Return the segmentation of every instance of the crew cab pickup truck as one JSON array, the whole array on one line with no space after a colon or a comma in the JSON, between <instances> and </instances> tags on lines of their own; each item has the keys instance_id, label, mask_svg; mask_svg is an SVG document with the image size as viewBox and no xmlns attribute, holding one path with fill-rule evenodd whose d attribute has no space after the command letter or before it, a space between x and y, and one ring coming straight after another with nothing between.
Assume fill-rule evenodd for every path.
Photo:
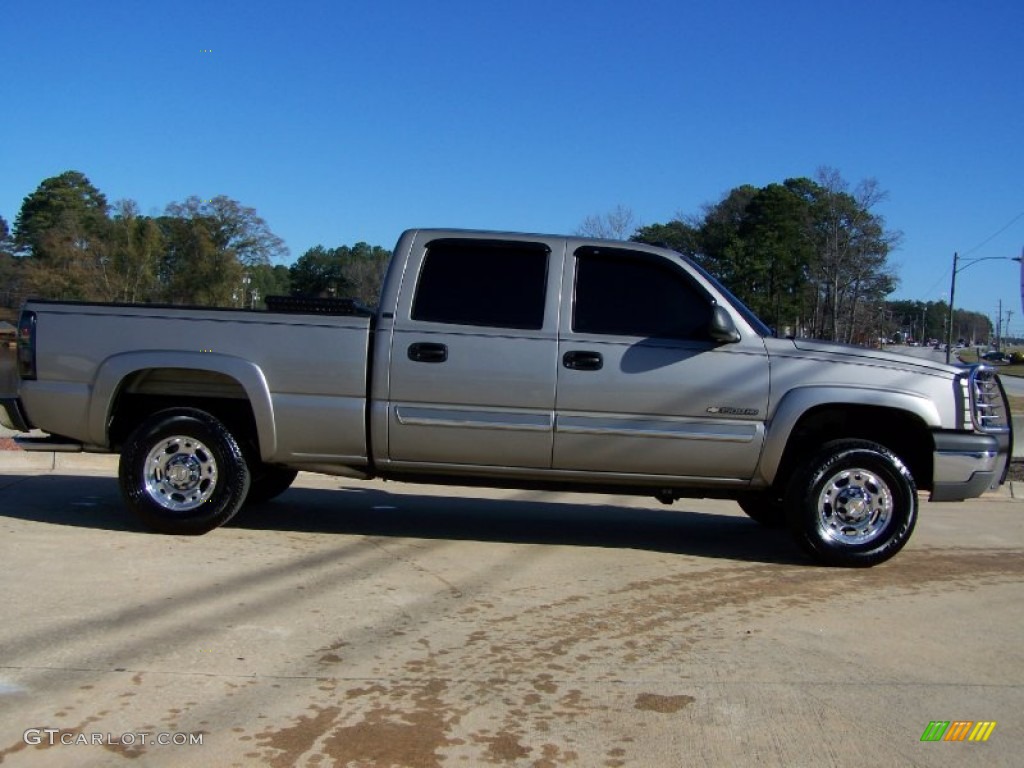
<instances>
[{"instance_id":1,"label":"crew cab pickup truck","mask_svg":"<svg viewBox=\"0 0 1024 768\"><path fill-rule=\"evenodd\" d=\"M774 336L754 315L710 275L679 253L642 244L545 235L423 229L404 232L393 254L376 309L330 299L271 301L272 311L28 301L19 322L19 389L2 400L4 423L23 431L35 426L52 435L41 442L22 438L22 447L120 453L119 480L125 504L154 529L173 534L202 534L226 522L245 504L265 501L286 490L299 470L356 477L464 485L646 494L668 503L683 497L731 497L758 523L789 527L799 544L820 563L850 566L876 565L898 552L911 536L918 513L918 489L929 491L932 502L974 498L1004 481L1012 439L1007 401L997 374L989 367L958 368L869 349Z\"/></svg>"}]
</instances>

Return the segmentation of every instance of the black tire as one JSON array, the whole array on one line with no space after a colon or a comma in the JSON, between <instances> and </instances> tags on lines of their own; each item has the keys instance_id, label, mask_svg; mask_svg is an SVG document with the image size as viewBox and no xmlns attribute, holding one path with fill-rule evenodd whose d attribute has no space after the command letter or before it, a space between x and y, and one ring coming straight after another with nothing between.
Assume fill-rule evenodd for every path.
<instances>
[{"instance_id":1,"label":"black tire","mask_svg":"<svg viewBox=\"0 0 1024 768\"><path fill-rule=\"evenodd\" d=\"M249 491L245 502L245 506L262 504L269 501L278 496L289 488L298 474L297 470L262 464L255 468L251 481Z\"/></svg>"},{"instance_id":2,"label":"black tire","mask_svg":"<svg viewBox=\"0 0 1024 768\"><path fill-rule=\"evenodd\" d=\"M228 429L211 414L195 408L176 408L157 412L135 430L123 446L119 466L119 481L125 503L149 527L160 532L179 535L199 535L219 527L231 519L244 502L250 486L250 473L240 446Z\"/></svg>"},{"instance_id":3,"label":"black tire","mask_svg":"<svg viewBox=\"0 0 1024 768\"><path fill-rule=\"evenodd\" d=\"M902 549L912 534L918 514L917 490L913 479L903 462L882 445L862 440L837 440L824 445L819 453L794 475L786 495L787 520L791 533L802 548L822 564L849 567L869 567L888 560Z\"/></svg>"},{"instance_id":4,"label":"black tire","mask_svg":"<svg viewBox=\"0 0 1024 768\"><path fill-rule=\"evenodd\" d=\"M737 502L743 511L752 519L768 528L778 529L786 527L786 515L784 502L774 494L767 491L763 492L752 492L737 498Z\"/></svg>"}]
</instances>

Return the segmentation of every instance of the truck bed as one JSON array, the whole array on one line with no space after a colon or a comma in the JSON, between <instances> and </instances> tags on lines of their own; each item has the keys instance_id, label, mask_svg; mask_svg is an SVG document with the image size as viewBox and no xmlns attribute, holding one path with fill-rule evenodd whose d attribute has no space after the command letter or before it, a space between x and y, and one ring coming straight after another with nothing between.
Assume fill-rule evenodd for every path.
<instances>
[{"instance_id":1,"label":"truck bed","mask_svg":"<svg viewBox=\"0 0 1024 768\"><path fill-rule=\"evenodd\" d=\"M113 398L179 396L184 392L198 398L248 398L259 428L261 458L268 462L366 461L365 423L367 367L371 320L362 310L340 315L181 307L31 301L25 309L37 313L37 343L47 351L38 361L38 380L21 382L20 394L35 427L80 441L92 449L109 449L105 419Z\"/></svg>"}]
</instances>

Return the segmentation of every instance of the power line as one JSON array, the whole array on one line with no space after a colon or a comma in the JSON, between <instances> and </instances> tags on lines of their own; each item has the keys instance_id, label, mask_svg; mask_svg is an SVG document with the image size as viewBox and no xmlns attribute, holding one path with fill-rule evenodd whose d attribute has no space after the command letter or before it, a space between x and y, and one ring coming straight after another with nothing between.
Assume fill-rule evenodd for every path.
<instances>
[{"instance_id":1,"label":"power line","mask_svg":"<svg viewBox=\"0 0 1024 768\"><path fill-rule=\"evenodd\" d=\"M941 284L945 284L949 282L950 269L947 269L936 281L923 295L928 296L933 295L934 290Z\"/></svg>"},{"instance_id":2,"label":"power line","mask_svg":"<svg viewBox=\"0 0 1024 768\"><path fill-rule=\"evenodd\" d=\"M961 255L961 259L979 250L1007 230L1020 219L1024 218L1024 211L1022 211L1003 227L978 245L962 254Z\"/></svg>"},{"instance_id":3,"label":"power line","mask_svg":"<svg viewBox=\"0 0 1024 768\"><path fill-rule=\"evenodd\" d=\"M976 252L1009 229L1018 221L1024 218L1024 210L1014 217L1005 225L993 234L977 245L969 250L960 254L960 258L962 259ZM931 288L926 291L924 295L927 296L932 295L936 287L948 281L951 269L946 269L942 276L938 278Z\"/></svg>"}]
</instances>

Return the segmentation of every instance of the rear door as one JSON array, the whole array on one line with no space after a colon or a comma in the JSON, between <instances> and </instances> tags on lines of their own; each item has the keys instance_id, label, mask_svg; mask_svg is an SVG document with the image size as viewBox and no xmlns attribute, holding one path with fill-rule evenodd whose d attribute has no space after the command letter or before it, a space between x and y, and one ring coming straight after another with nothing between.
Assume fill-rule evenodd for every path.
<instances>
[{"instance_id":1,"label":"rear door","mask_svg":"<svg viewBox=\"0 0 1024 768\"><path fill-rule=\"evenodd\" d=\"M763 442L769 383L767 354L762 338L748 332L736 343L711 341L707 329L714 303L711 293L681 265L657 254L623 248L583 245L566 257L563 279L567 287L561 317L553 467L560 470L733 479L752 476Z\"/></svg>"},{"instance_id":2,"label":"rear door","mask_svg":"<svg viewBox=\"0 0 1024 768\"><path fill-rule=\"evenodd\" d=\"M392 464L481 467L550 468L551 462L557 353L557 318L564 240L540 238L496 239L446 234L429 239L429 233L420 234L427 240L412 247L400 293L391 345L388 420L388 456Z\"/></svg>"}]
</instances>

